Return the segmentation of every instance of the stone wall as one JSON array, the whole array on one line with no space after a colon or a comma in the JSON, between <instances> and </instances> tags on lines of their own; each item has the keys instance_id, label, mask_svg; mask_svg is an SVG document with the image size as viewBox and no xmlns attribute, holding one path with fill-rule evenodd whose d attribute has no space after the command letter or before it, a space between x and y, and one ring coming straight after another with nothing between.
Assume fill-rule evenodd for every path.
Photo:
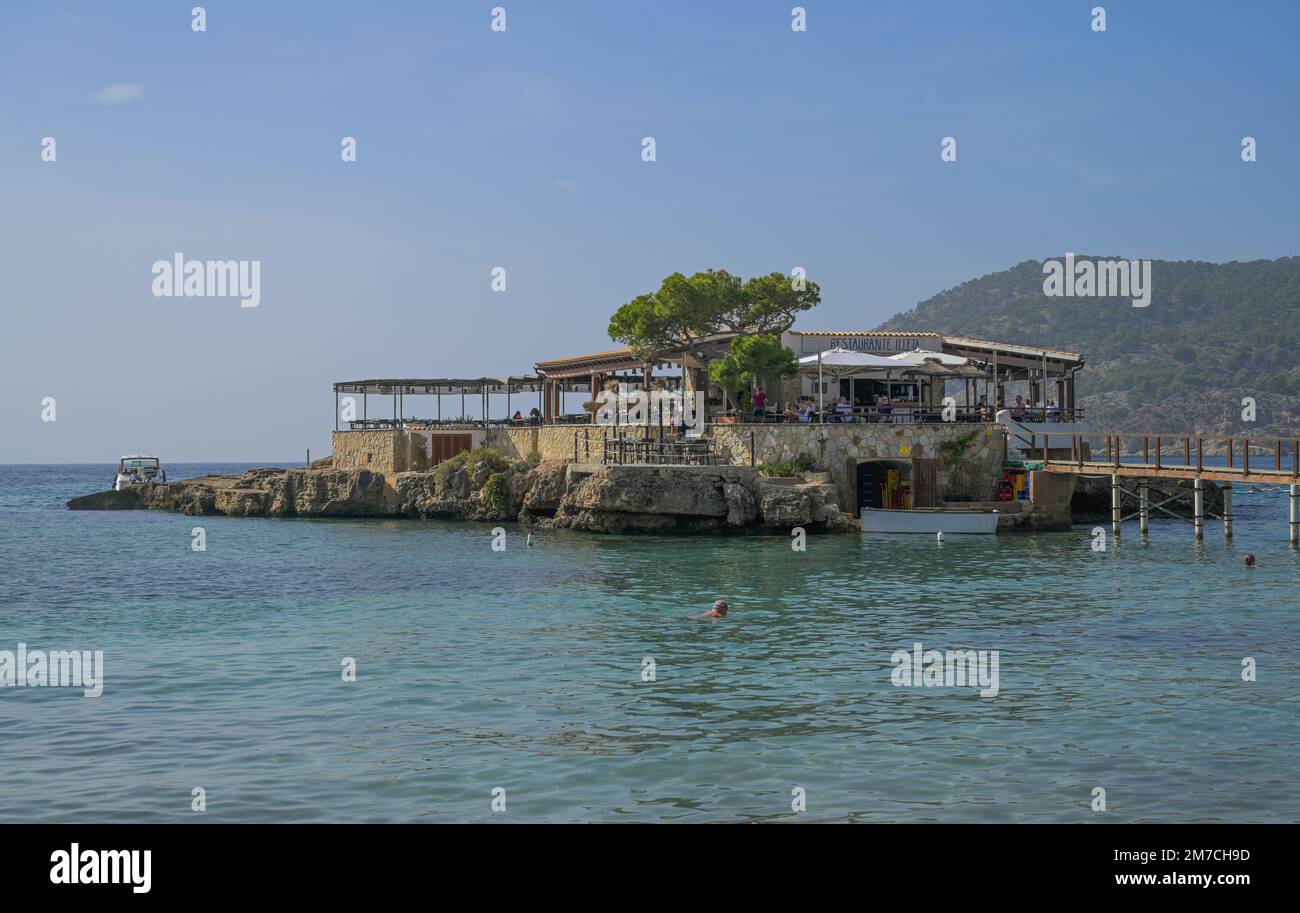
<instances>
[{"instance_id":1,"label":"stone wall","mask_svg":"<svg viewBox=\"0 0 1300 913\"><path fill-rule=\"evenodd\" d=\"M990 424L901 423L897 424L847 423L820 424L714 425L709 428L728 462L747 466L751 461L751 433L755 463L793 460L801 456L812 460L819 467L831 473L842 505L856 505L856 467L858 462L874 459L907 460L915 458L938 458L937 498L957 488L957 481L942 465L941 442L976 432L976 436L964 458L965 469L961 487L977 500L994 500L1003 460L1003 431Z\"/></svg>"},{"instance_id":2,"label":"stone wall","mask_svg":"<svg viewBox=\"0 0 1300 913\"><path fill-rule=\"evenodd\" d=\"M487 434L482 430L462 429L438 429L402 428L398 429L334 431L333 436L332 468L347 470L368 470L388 475L399 472L428 470L436 466L434 437L469 435L471 448L481 446Z\"/></svg>"},{"instance_id":3,"label":"stone wall","mask_svg":"<svg viewBox=\"0 0 1300 913\"><path fill-rule=\"evenodd\" d=\"M994 425L961 423L829 424L710 424L705 434L717 440L725 463L744 466L807 457L819 467L830 472L842 505L856 504L856 471L849 464L872 459L942 458L939 450L941 442L975 432L977 436L965 456L964 492L979 500L995 499L1003 457L1003 431ZM574 461L575 431L578 443L578 462L599 462L606 428L587 425L532 428L493 429L487 432L487 444L502 451L509 460L523 460L535 449L544 460ZM940 462L938 467L937 494L939 498L958 487ZM751 462L751 432L755 453Z\"/></svg>"},{"instance_id":4,"label":"stone wall","mask_svg":"<svg viewBox=\"0 0 1300 913\"><path fill-rule=\"evenodd\" d=\"M1036 471L1029 473L1030 485L1030 502L1041 505L1056 504L1070 505L1080 476L1072 474Z\"/></svg>"},{"instance_id":5,"label":"stone wall","mask_svg":"<svg viewBox=\"0 0 1300 913\"><path fill-rule=\"evenodd\" d=\"M486 431L486 445L502 452L511 461L526 460L531 452L536 450L544 461L558 460L573 462L575 431L579 445L579 462L585 462L588 448L594 462L601 462L600 444L605 428L591 425L550 425L541 427L495 428Z\"/></svg>"},{"instance_id":6,"label":"stone wall","mask_svg":"<svg viewBox=\"0 0 1300 913\"><path fill-rule=\"evenodd\" d=\"M348 430L334 432L332 440L332 466L339 469L364 470L386 474L397 471L400 430Z\"/></svg>"},{"instance_id":7,"label":"stone wall","mask_svg":"<svg viewBox=\"0 0 1300 913\"><path fill-rule=\"evenodd\" d=\"M432 467L432 435L472 433L472 447L488 446L498 450L512 462L526 460L533 451L538 452L543 460L573 461L576 432L579 449L579 462L586 462L589 454L592 462L600 462L602 441L607 428L588 425L554 425L538 427L496 428L485 430L449 430L399 429L333 432L334 469L366 469L386 473L423 470Z\"/></svg>"},{"instance_id":8,"label":"stone wall","mask_svg":"<svg viewBox=\"0 0 1300 913\"><path fill-rule=\"evenodd\" d=\"M1003 431L995 425L959 423L829 424L710 424L705 433L718 442L724 463L744 466L806 458L831 474L841 505L856 505L856 463L872 459L907 460L915 458L938 458L937 497L960 490L978 500L994 500L1003 457ZM376 431L341 431L334 434L334 469L366 469L387 474L431 468L432 435L448 433L414 429ZM540 427L498 428L473 432L473 447L485 444L500 451L511 461L523 461L535 450L543 460L573 462L576 435L579 463L600 462L602 441L608 428L588 425L557 425ZM976 432L976 437L966 453L963 477L960 481L942 466L941 442Z\"/></svg>"}]
</instances>

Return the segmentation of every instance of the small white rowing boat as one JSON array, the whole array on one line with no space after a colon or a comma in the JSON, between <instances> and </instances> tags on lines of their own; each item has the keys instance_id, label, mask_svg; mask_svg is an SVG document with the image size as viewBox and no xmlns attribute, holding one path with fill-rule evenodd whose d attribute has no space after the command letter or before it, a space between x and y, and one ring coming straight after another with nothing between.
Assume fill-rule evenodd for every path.
<instances>
[{"instance_id":1,"label":"small white rowing boat","mask_svg":"<svg viewBox=\"0 0 1300 913\"><path fill-rule=\"evenodd\" d=\"M865 507L861 509L862 532L909 534L994 534L997 527L999 513L995 510L957 510L934 508L918 508L907 510L883 509Z\"/></svg>"}]
</instances>

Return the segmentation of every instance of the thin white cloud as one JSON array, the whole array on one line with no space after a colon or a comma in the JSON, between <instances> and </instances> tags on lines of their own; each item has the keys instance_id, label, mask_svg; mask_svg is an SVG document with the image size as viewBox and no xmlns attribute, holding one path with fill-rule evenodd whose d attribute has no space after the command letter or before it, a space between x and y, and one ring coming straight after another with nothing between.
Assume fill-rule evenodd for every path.
<instances>
[{"instance_id":1,"label":"thin white cloud","mask_svg":"<svg viewBox=\"0 0 1300 913\"><path fill-rule=\"evenodd\" d=\"M123 83L110 85L96 92L93 98L99 103L105 105L113 105L122 103L140 96L143 91L143 86L135 83Z\"/></svg>"}]
</instances>

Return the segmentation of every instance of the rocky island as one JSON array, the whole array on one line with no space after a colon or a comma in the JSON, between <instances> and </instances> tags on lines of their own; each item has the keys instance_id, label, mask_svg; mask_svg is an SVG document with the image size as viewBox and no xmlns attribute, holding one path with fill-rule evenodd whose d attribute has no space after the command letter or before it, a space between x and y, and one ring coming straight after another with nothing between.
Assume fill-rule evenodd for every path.
<instances>
[{"instance_id":1,"label":"rocky island","mask_svg":"<svg viewBox=\"0 0 1300 913\"><path fill-rule=\"evenodd\" d=\"M430 470L386 474L363 469L333 469L328 458L304 469L259 468L239 475L216 475L147 486L135 490L102 492L72 499L67 506L73 510L148 509L186 514L267 517L359 517L517 521L545 528L568 528L593 532L731 532L800 527L855 532L858 522L838 506L835 486L814 472L792 477L765 477L755 468L740 466L603 465L531 460L512 462L488 447L462 453Z\"/></svg>"}]
</instances>

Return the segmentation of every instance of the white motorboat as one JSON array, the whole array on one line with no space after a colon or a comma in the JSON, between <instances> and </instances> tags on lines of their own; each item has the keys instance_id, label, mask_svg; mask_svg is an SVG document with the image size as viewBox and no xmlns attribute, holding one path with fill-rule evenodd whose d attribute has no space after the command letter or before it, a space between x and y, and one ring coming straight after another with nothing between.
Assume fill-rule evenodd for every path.
<instances>
[{"instance_id":1,"label":"white motorboat","mask_svg":"<svg viewBox=\"0 0 1300 913\"><path fill-rule=\"evenodd\" d=\"M883 509L864 507L860 510L862 532L909 534L992 534L996 532L999 513L995 510L972 510L929 508L899 509Z\"/></svg>"},{"instance_id":2,"label":"white motorboat","mask_svg":"<svg viewBox=\"0 0 1300 913\"><path fill-rule=\"evenodd\" d=\"M123 491L154 484L166 482L166 475L157 456L141 455L130 455L120 459L113 486L113 491Z\"/></svg>"}]
</instances>

